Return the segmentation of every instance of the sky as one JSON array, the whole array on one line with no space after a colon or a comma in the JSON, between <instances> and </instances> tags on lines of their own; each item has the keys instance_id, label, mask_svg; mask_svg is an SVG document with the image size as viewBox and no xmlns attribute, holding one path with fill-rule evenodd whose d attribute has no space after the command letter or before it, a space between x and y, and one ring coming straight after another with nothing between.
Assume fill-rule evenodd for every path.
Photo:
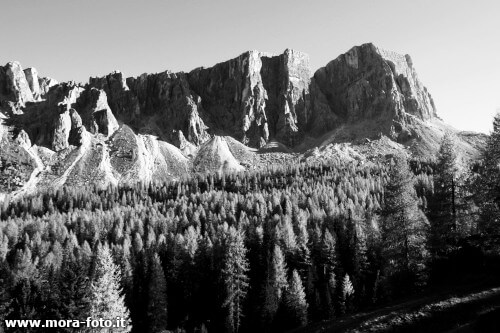
<instances>
[{"instance_id":1,"label":"sky","mask_svg":"<svg viewBox=\"0 0 500 333\"><path fill-rule=\"evenodd\" d=\"M490 133L492 126L492 119L496 111L500 111L500 0L342 0L251 0L142 0L0 0L1 20L0 65L17 59L24 68L35 67L41 76L48 76L61 81L73 80L87 83L89 76L102 76L114 70L120 70L127 76L136 76L146 72L187 71L202 66L207 67L235 57L248 50L279 53L289 47L309 54L313 72L356 45L372 42L379 47L411 56L419 77L434 98L439 116L458 129Z\"/></svg>"}]
</instances>

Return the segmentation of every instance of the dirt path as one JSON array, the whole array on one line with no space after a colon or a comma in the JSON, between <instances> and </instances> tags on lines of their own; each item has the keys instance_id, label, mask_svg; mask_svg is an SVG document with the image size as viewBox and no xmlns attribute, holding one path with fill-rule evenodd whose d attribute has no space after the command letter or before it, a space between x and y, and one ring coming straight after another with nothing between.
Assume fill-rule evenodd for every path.
<instances>
[{"instance_id":1,"label":"dirt path","mask_svg":"<svg viewBox=\"0 0 500 333\"><path fill-rule=\"evenodd\" d=\"M310 326L292 331L293 333L348 332L429 332L473 332L471 324L483 316L497 309L500 304L500 287L478 289L477 288L467 288L451 291L444 291L437 294L410 300L404 302L370 311L361 312L351 316L342 317L332 321L317 323ZM489 332L483 327L481 332ZM465 330L455 330L461 327Z\"/></svg>"}]
</instances>

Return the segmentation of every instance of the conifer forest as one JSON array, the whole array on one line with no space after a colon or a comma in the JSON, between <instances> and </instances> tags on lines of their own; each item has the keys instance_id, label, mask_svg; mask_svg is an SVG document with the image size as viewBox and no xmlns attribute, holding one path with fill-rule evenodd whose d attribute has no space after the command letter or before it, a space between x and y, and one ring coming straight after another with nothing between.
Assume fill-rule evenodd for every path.
<instances>
[{"instance_id":1,"label":"conifer forest","mask_svg":"<svg viewBox=\"0 0 500 333\"><path fill-rule=\"evenodd\" d=\"M128 317L130 325L122 332L284 332L322 321L331 320L444 286L497 278L500 265L500 119L497 115L492 133L479 161L464 163L456 153L453 135L445 135L435 159L421 160L400 154L364 163L334 159L326 162L273 166L264 171L232 173L199 174L174 182L86 188L64 187L5 202L0 208L0 319L18 318L59 319L97 317ZM11 332L29 332L25 327ZM70 327L60 332L75 332Z\"/></svg>"}]
</instances>

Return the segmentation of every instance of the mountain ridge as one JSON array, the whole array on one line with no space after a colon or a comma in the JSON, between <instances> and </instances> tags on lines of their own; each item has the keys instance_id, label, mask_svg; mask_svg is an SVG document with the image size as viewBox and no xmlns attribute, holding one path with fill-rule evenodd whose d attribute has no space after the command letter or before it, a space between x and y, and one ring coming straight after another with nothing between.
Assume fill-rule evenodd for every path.
<instances>
[{"instance_id":1,"label":"mountain ridge","mask_svg":"<svg viewBox=\"0 0 500 333\"><path fill-rule=\"evenodd\" d=\"M53 184L118 183L159 179L175 179L192 172L249 170L273 163L299 160L314 148L340 144L352 144L354 148L369 154L368 146L375 140L392 151L394 145L385 143L385 137L416 156L431 157L437 150L441 138L447 130L456 133L459 148L467 158L475 158L486 137L476 134L463 135L440 120L432 97L419 79L410 56L382 50L370 42L352 48L312 74L307 54L289 48L279 55L249 50L236 57L207 68L201 67L185 72L166 71L126 78L119 70L101 77L90 77L88 83L58 82L54 79L39 77L36 68L23 69L17 61L0 68L0 133L4 149L0 152L1 170L6 179L9 164L22 169L14 188L20 191L26 183L49 187ZM239 146L239 154L252 162L233 157L230 147L234 147L234 139L245 145ZM351 151L343 149L320 149L319 158L330 158L330 152ZM3 191L12 190L11 185L2 184ZM38 178L32 180L35 170Z\"/></svg>"}]
</instances>

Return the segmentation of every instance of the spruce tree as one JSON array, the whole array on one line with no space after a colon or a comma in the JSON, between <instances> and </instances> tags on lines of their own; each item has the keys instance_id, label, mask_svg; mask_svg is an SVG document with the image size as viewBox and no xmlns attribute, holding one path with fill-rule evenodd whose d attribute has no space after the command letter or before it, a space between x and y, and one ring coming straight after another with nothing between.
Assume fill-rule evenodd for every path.
<instances>
[{"instance_id":1,"label":"spruce tree","mask_svg":"<svg viewBox=\"0 0 500 333\"><path fill-rule=\"evenodd\" d=\"M91 284L91 294L90 313L92 318L100 318L112 320L121 319L126 323L126 327L109 329L99 328L92 329L91 332L130 332L131 328L129 320L129 311L126 307L120 284L121 280L121 274L117 265L113 261L108 245L103 246L99 246L95 257L93 277Z\"/></svg>"},{"instance_id":2,"label":"spruce tree","mask_svg":"<svg viewBox=\"0 0 500 333\"><path fill-rule=\"evenodd\" d=\"M428 256L426 245L428 222L425 216L419 208L414 185L414 177L409 168L405 155L397 155L389 173L389 178L385 188L385 200L382 212L382 240L383 244L382 255L385 261L385 277L391 279L395 285L393 292L408 292L426 282L426 263Z\"/></svg>"},{"instance_id":3,"label":"spruce tree","mask_svg":"<svg viewBox=\"0 0 500 333\"><path fill-rule=\"evenodd\" d=\"M248 262L246 256L247 251L245 247L242 234L233 227L230 227L227 235L224 259L224 264L222 273L225 290L225 298L222 306L227 310L226 323L225 325L227 332L238 332L240 328L243 315L243 306L248 290L248 278L247 274L249 269Z\"/></svg>"}]
</instances>

